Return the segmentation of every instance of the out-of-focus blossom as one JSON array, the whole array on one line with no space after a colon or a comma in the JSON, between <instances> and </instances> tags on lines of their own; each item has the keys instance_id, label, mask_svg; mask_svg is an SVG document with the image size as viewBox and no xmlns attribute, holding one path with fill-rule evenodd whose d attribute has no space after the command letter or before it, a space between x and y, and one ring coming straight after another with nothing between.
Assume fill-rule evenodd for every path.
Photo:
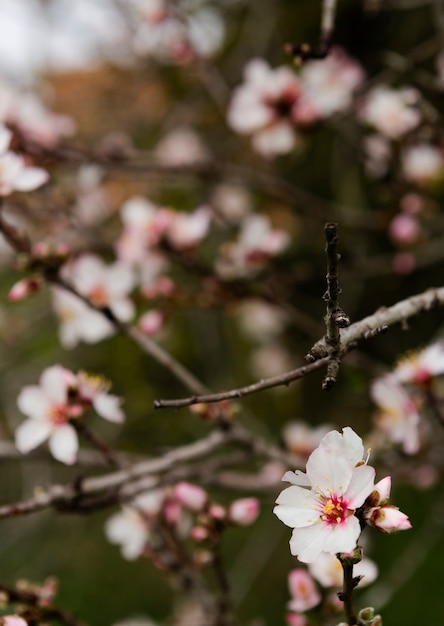
<instances>
[{"instance_id":1,"label":"out-of-focus blossom","mask_svg":"<svg viewBox=\"0 0 444 626\"><path fill-rule=\"evenodd\" d=\"M228 519L232 522L238 525L247 526L253 523L258 517L260 508L258 498L251 497L249 498L243 498L233 501L230 505L228 511Z\"/></svg>"},{"instance_id":2,"label":"out-of-focus blossom","mask_svg":"<svg viewBox=\"0 0 444 626\"><path fill-rule=\"evenodd\" d=\"M365 76L362 67L355 61L346 55L344 51L336 47L331 50L325 59L308 61L303 65L300 76L301 86L303 96L310 104L316 112L317 116L324 118L346 109L352 104L353 93L362 83Z\"/></svg>"},{"instance_id":3,"label":"out-of-focus blossom","mask_svg":"<svg viewBox=\"0 0 444 626\"><path fill-rule=\"evenodd\" d=\"M444 175L444 155L442 150L435 146L425 143L409 146L403 153L401 162L403 175L409 181L421 186L427 186L441 179Z\"/></svg>"},{"instance_id":4,"label":"out-of-focus blossom","mask_svg":"<svg viewBox=\"0 0 444 626\"><path fill-rule=\"evenodd\" d=\"M401 198L400 205L401 211L407 214L412 215L417 215L421 213L424 207L424 201L423 197L416 193L407 193Z\"/></svg>"},{"instance_id":5,"label":"out-of-focus blossom","mask_svg":"<svg viewBox=\"0 0 444 626\"><path fill-rule=\"evenodd\" d=\"M421 350L411 352L404 357L400 359L393 372L394 377L401 382L415 384L419 386L427 386L431 381L433 377L444 374L444 342L439 341Z\"/></svg>"},{"instance_id":6,"label":"out-of-focus blossom","mask_svg":"<svg viewBox=\"0 0 444 626\"><path fill-rule=\"evenodd\" d=\"M361 530L359 520L355 513L373 490L375 470L363 462L364 450L361 438L350 428L346 426L341 434L333 430L323 438L318 448L313 451L308 460L305 473L298 471L285 473L283 480L293 483L278 496L274 512L281 521L294 529L290 542L291 553L303 562L312 562L323 552L334 554L341 552L352 552L356 547Z\"/></svg>"},{"instance_id":7,"label":"out-of-focus blossom","mask_svg":"<svg viewBox=\"0 0 444 626\"><path fill-rule=\"evenodd\" d=\"M38 385L24 387L17 398L18 407L29 419L21 424L15 432L15 443L20 452L27 453L49 438L49 449L54 458L66 464L73 464L76 459L78 448L78 438L74 428L69 421L79 415L76 407L71 407L68 400L69 389L75 382L75 376L63 367L56 365L45 370L42 374Z\"/></svg>"},{"instance_id":8,"label":"out-of-focus blossom","mask_svg":"<svg viewBox=\"0 0 444 626\"><path fill-rule=\"evenodd\" d=\"M416 260L413 254L409 252L399 252L393 256L392 266L395 273L403 276L411 274L416 268Z\"/></svg>"},{"instance_id":9,"label":"out-of-focus blossom","mask_svg":"<svg viewBox=\"0 0 444 626\"><path fill-rule=\"evenodd\" d=\"M376 425L392 442L402 444L404 451L408 454L415 454L418 450L420 445L419 434L419 424L420 418L415 401L404 388L397 377L392 374L387 374L376 379L371 385L370 394L373 400L377 405L379 410L375 418Z\"/></svg>"},{"instance_id":10,"label":"out-of-focus blossom","mask_svg":"<svg viewBox=\"0 0 444 626\"><path fill-rule=\"evenodd\" d=\"M109 385L103 378L80 372L76 375L58 364L44 370L40 378L39 385L25 386L21 391L17 399L18 407L29 419L21 424L15 432L16 447L24 454L35 448L48 439L50 452L58 460L67 464L74 464L78 449L78 439L76 431L71 421L82 416L85 410L92 406L98 415L111 422L120 423L125 419L121 407L122 399L108 393Z\"/></svg>"},{"instance_id":11,"label":"out-of-focus blossom","mask_svg":"<svg viewBox=\"0 0 444 626\"><path fill-rule=\"evenodd\" d=\"M389 225L389 233L392 240L396 245L409 245L414 243L417 241L420 234L420 225L416 217L405 213L400 213L393 218Z\"/></svg>"},{"instance_id":12,"label":"out-of-focus blossom","mask_svg":"<svg viewBox=\"0 0 444 626\"><path fill-rule=\"evenodd\" d=\"M274 69L270 68L264 60L254 59L247 64L244 73L244 83L235 89L228 111L228 122L232 129L241 134L251 135L254 148L264 156L271 157L289 152L299 143L299 137L295 127L296 123L307 124L313 122L316 118L315 110L304 102L301 96L301 87L297 75L290 69L284 66Z\"/></svg>"},{"instance_id":13,"label":"out-of-focus blossom","mask_svg":"<svg viewBox=\"0 0 444 626\"><path fill-rule=\"evenodd\" d=\"M365 156L365 166L370 175L377 177L383 177L387 172L391 156L391 147L389 141L384 136L377 134L370 134L365 137L363 144Z\"/></svg>"},{"instance_id":14,"label":"out-of-focus blossom","mask_svg":"<svg viewBox=\"0 0 444 626\"><path fill-rule=\"evenodd\" d=\"M141 316L138 322L138 326L141 331L145 334L149 336L157 334L162 328L164 324L165 320L163 313L157 309L151 309Z\"/></svg>"},{"instance_id":15,"label":"out-of-focus blossom","mask_svg":"<svg viewBox=\"0 0 444 626\"><path fill-rule=\"evenodd\" d=\"M168 133L158 144L155 150L155 154L161 163L173 166L182 166L191 165L204 162L208 159L208 152L202 140L196 132L189 128L188 127L178 128Z\"/></svg>"},{"instance_id":16,"label":"out-of-focus blossom","mask_svg":"<svg viewBox=\"0 0 444 626\"><path fill-rule=\"evenodd\" d=\"M308 568L310 573L323 587L328 588L332 587L337 588L341 588L343 584L343 569L339 560L335 555L324 552L319 555L316 560L308 564ZM363 577L359 584L360 587L371 584L377 578L378 572L377 566L371 559L364 557L360 562L354 565L353 570L353 575Z\"/></svg>"},{"instance_id":17,"label":"out-of-focus blossom","mask_svg":"<svg viewBox=\"0 0 444 626\"><path fill-rule=\"evenodd\" d=\"M134 274L128 265L118 262L107 266L98 256L91 254L86 254L76 259L68 262L62 269L62 276L78 293L88 298L92 304L102 308L109 308L118 319L124 322L130 321L134 314L134 306L128 295L134 284ZM60 338L63 345L68 348L74 347L81 340L91 343L99 341L115 333L115 328L105 316L90 307L74 295L59 288L53 288L53 306L61 322L60 329Z\"/></svg>"},{"instance_id":18,"label":"out-of-focus blossom","mask_svg":"<svg viewBox=\"0 0 444 626\"><path fill-rule=\"evenodd\" d=\"M320 443L327 433L331 431L331 425L327 424L323 424L317 427L313 427L301 421L292 421L285 425L282 432L282 435L285 446L291 453L308 458L314 449L318 447Z\"/></svg>"},{"instance_id":19,"label":"out-of-focus blossom","mask_svg":"<svg viewBox=\"0 0 444 626\"><path fill-rule=\"evenodd\" d=\"M245 189L239 185L228 183L222 183L216 187L212 200L212 205L215 209L217 214L220 215L231 223L236 224L240 222L251 210L252 204L250 195Z\"/></svg>"},{"instance_id":20,"label":"out-of-focus blossom","mask_svg":"<svg viewBox=\"0 0 444 626\"><path fill-rule=\"evenodd\" d=\"M266 342L280 335L284 328L286 323L286 315L281 309L262 300L252 299L241 304L237 312L241 327L246 335L259 342Z\"/></svg>"},{"instance_id":21,"label":"out-of-focus blossom","mask_svg":"<svg viewBox=\"0 0 444 626\"><path fill-rule=\"evenodd\" d=\"M5 626L28 626L28 622L27 622L22 618L17 615L9 615L7 616L2 616L1 621L2 619L2 624Z\"/></svg>"},{"instance_id":22,"label":"out-of-focus blossom","mask_svg":"<svg viewBox=\"0 0 444 626\"><path fill-rule=\"evenodd\" d=\"M421 120L421 114L417 106L419 102L420 95L415 89L411 88L393 89L384 85L376 87L367 94L361 106L360 113L361 119L368 124L373 127L386 137L393 140L399 139L404 135L418 126Z\"/></svg>"},{"instance_id":23,"label":"out-of-focus blossom","mask_svg":"<svg viewBox=\"0 0 444 626\"><path fill-rule=\"evenodd\" d=\"M29 278L23 279L14 284L10 291L9 290L8 299L13 302L24 299L30 295L38 292L42 288L44 284L43 279L38 277Z\"/></svg>"},{"instance_id":24,"label":"out-of-focus blossom","mask_svg":"<svg viewBox=\"0 0 444 626\"><path fill-rule=\"evenodd\" d=\"M182 505L191 510L197 512L202 510L205 506L208 500L208 495L205 490L198 486L183 481L175 485L173 492L175 497Z\"/></svg>"},{"instance_id":25,"label":"out-of-focus blossom","mask_svg":"<svg viewBox=\"0 0 444 626\"><path fill-rule=\"evenodd\" d=\"M150 519L154 517L161 511L164 501L164 493L161 491L153 491L141 495L134 499L130 504L123 506L121 511L115 514L108 519L105 526L105 533L109 541L120 546L123 557L128 560L135 560L142 554L150 537Z\"/></svg>"},{"instance_id":26,"label":"out-of-focus blossom","mask_svg":"<svg viewBox=\"0 0 444 626\"><path fill-rule=\"evenodd\" d=\"M302 568L292 569L288 576L288 585L291 597L291 599L287 606L290 611L299 612L306 611L318 605L321 601L321 596L313 579L305 569Z\"/></svg>"},{"instance_id":27,"label":"out-of-focus blossom","mask_svg":"<svg viewBox=\"0 0 444 626\"><path fill-rule=\"evenodd\" d=\"M192 213L178 212L173 213L166 234L167 239L172 247L178 250L184 250L195 247L207 236L212 218L212 212L209 206L201 206Z\"/></svg>"},{"instance_id":28,"label":"out-of-focus blossom","mask_svg":"<svg viewBox=\"0 0 444 626\"><path fill-rule=\"evenodd\" d=\"M12 134L6 127L0 125L0 196L5 196L9 195L15 191L20 191L25 192L34 190L40 187L49 180L49 174L44 170L40 168L27 165L25 159L21 156L13 152L8 150Z\"/></svg>"},{"instance_id":29,"label":"out-of-focus blossom","mask_svg":"<svg viewBox=\"0 0 444 626\"><path fill-rule=\"evenodd\" d=\"M251 214L246 217L241 226L239 237L237 242L226 243L221 250L222 255L217 264L216 269L222 277L228 279L248 275L262 268L270 258L278 255L290 245L290 237L288 233L280 229L273 229L267 216L256 214Z\"/></svg>"},{"instance_id":30,"label":"out-of-focus blossom","mask_svg":"<svg viewBox=\"0 0 444 626\"><path fill-rule=\"evenodd\" d=\"M302 614L291 612L285 616L286 622L288 626L307 626L308 622L306 617Z\"/></svg>"}]
</instances>

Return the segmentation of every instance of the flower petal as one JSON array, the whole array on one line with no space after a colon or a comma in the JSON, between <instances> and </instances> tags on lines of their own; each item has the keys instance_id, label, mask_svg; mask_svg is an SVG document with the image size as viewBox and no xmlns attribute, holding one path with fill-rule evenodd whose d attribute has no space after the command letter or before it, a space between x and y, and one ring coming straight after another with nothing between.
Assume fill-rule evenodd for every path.
<instances>
[{"instance_id":1,"label":"flower petal","mask_svg":"<svg viewBox=\"0 0 444 626\"><path fill-rule=\"evenodd\" d=\"M276 516L285 524L293 528L298 528L308 526L315 523L320 516L320 512L316 510L318 504L312 492L297 486L291 486L281 492L276 501L277 505L274 509Z\"/></svg>"},{"instance_id":2,"label":"flower petal","mask_svg":"<svg viewBox=\"0 0 444 626\"><path fill-rule=\"evenodd\" d=\"M50 452L55 459L69 465L75 464L78 450L78 438L75 430L69 423L58 427L53 432L50 438L49 443Z\"/></svg>"},{"instance_id":3,"label":"flower petal","mask_svg":"<svg viewBox=\"0 0 444 626\"><path fill-rule=\"evenodd\" d=\"M48 414L51 406L49 400L40 387L36 385L24 387L19 394L17 400L17 404L20 411L32 419L41 420L49 420Z\"/></svg>"},{"instance_id":4,"label":"flower petal","mask_svg":"<svg viewBox=\"0 0 444 626\"><path fill-rule=\"evenodd\" d=\"M350 508L355 509L362 505L367 497L368 497L374 488L375 469L372 466L362 465L353 470L352 478L345 495L349 503Z\"/></svg>"},{"instance_id":5,"label":"flower petal","mask_svg":"<svg viewBox=\"0 0 444 626\"><path fill-rule=\"evenodd\" d=\"M310 563L316 560L321 553L325 551L325 545L329 538L332 531L332 527L318 523L307 527L294 529L290 541L290 550L292 555L297 556L301 562Z\"/></svg>"},{"instance_id":6,"label":"flower petal","mask_svg":"<svg viewBox=\"0 0 444 626\"><path fill-rule=\"evenodd\" d=\"M92 399L93 406L96 412L103 418L114 423L122 423L126 417L120 407L122 400L117 396L104 393L99 393Z\"/></svg>"},{"instance_id":7,"label":"flower petal","mask_svg":"<svg viewBox=\"0 0 444 626\"><path fill-rule=\"evenodd\" d=\"M51 430L51 423L39 420L30 419L22 423L17 429L15 433L15 445L19 451L25 454L37 447L49 437Z\"/></svg>"},{"instance_id":8,"label":"flower petal","mask_svg":"<svg viewBox=\"0 0 444 626\"><path fill-rule=\"evenodd\" d=\"M333 530L327 537L324 544L324 550L333 554L340 552L352 552L356 547L361 530L359 520L354 516L350 516L347 520L342 523L332 527Z\"/></svg>"}]
</instances>

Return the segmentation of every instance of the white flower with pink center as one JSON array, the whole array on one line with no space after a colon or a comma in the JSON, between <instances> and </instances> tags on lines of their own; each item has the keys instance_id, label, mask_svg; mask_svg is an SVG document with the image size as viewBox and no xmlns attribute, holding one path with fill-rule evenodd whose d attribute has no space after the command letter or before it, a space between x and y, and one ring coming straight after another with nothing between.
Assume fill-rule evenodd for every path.
<instances>
[{"instance_id":1,"label":"white flower with pink center","mask_svg":"<svg viewBox=\"0 0 444 626\"><path fill-rule=\"evenodd\" d=\"M414 88L393 89L384 85L375 88L368 93L361 108L360 115L362 120L376 129L383 135L388 138L394 140L398 139L418 126L421 120L421 113L417 107L420 97L418 92Z\"/></svg>"},{"instance_id":2,"label":"white flower with pink center","mask_svg":"<svg viewBox=\"0 0 444 626\"><path fill-rule=\"evenodd\" d=\"M412 352L399 361L393 373L396 379L404 383L409 383L421 386L425 386L429 384L433 377L444 374L444 342L438 342L418 351Z\"/></svg>"},{"instance_id":3,"label":"white flower with pink center","mask_svg":"<svg viewBox=\"0 0 444 626\"><path fill-rule=\"evenodd\" d=\"M374 488L375 470L363 462L364 450L361 438L350 428L345 427L342 434L333 430L323 438L318 448L314 450L308 459L305 473L298 471L285 473L283 480L293 483L279 495L274 512L282 522L294 529L290 542L291 553L303 562L312 562L323 552L334 554L344 552L352 552L356 547L361 530L359 518L354 514Z\"/></svg>"},{"instance_id":4,"label":"white flower with pink center","mask_svg":"<svg viewBox=\"0 0 444 626\"><path fill-rule=\"evenodd\" d=\"M426 186L438 181L444 174L444 157L443 150L430 144L425 143L421 143L409 147L404 151L401 161L403 174L406 180L415 183L420 186Z\"/></svg>"},{"instance_id":5,"label":"white flower with pink center","mask_svg":"<svg viewBox=\"0 0 444 626\"><path fill-rule=\"evenodd\" d=\"M75 377L70 371L58 365L45 369L40 378L40 385L25 386L18 396L17 403L21 412L27 415L29 419L21 424L15 432L15 442L19 451L25 454L37 447L46 440L49 440L49 449L54 458L66 464L73 464L76 459L78 448L78 440L76 431L70 423L71 418L76 416L69 405L68 391L71 386L75 385L76 381Z\"/></svg>"},{"instance_id":6,"label":"white flower with pink center","mask_svg":"<svg viewBox=\"0 0 444 626\"><path fill-rule=\"evenodd\" d=\"M227 114L229 125L238 133L253 136L253 144L256 150L264 156L269 157L287 153L295 147L299 140L295 127L296 122L307 123L313 121L315 117L308 112L302 100L299 79L293 71L286 67L271 69L266 62L260 59L254 59L247 64L244 72L245 82L235 89Z\"/></svg>"},{"instance_id":7,"label":"white flower with pink center","mask_svg":"<svg viewBox=\"0 0 444 626\"><path fill-rule=\"evenodd\" d=\"M8 150L9 145L13 134L4 126L0 125L0 196L6 196L16 191L20 191L25 192L34 190L41 186L48 181L49 177L48 173L44 170L40 168L27 165L25 159L21 156L13 152Z\"/></svg>"},{"instance_id":8,"label":"white flower with pink center","mask_svg":"<svg viewBox=\"0 0 444 626\"><path fill-rule=\"evenodd\" d=\"M86 254L69 262L62 268L62 277L80 294L86 297L93 304L102 308L109 308L117 318L123 322L127 322L134 316L134 306L128 295L134 284L134 277L132 269L126 264L118 262L107 266L98 256L91 254ZM63 345L68 348L74 347L81 339L92 344L113 334L116 330L106 316L93 309L73 294L58 288L53 288L53 302L55 310L61 321L60 338Z\"/></svg>"},{"instance_id":9,"label":"white flower with pink center","mask_svg":"<svg viewBox=\"0 0 444 626\"><path fill-rule=\"evenodd\" d=\"M392 442L402 444L404 452L408 454L415 454L420 447L419 430L420 417L415 402L402 385L399 379L394 375L387 374L376 379L371 385L370 394L373 400L378 406L379 410L375 418L376 425Z\"/></svg>"},{"instance_id":10,"label":"white flower with pink center","mask_svg":"<svg viewBox=\"0 0 444 626\"><path fill-rule=\"evenodd\" d=\"M358 63L347 56L344 51L339 48L333 48L325 59L309 61L303 65L300 76L301 86L304 98L310 103L317 116L325 118L344 110L351 105L354 91L361 85L365 77L363 69Z\"/></svg>"}]
</instances>

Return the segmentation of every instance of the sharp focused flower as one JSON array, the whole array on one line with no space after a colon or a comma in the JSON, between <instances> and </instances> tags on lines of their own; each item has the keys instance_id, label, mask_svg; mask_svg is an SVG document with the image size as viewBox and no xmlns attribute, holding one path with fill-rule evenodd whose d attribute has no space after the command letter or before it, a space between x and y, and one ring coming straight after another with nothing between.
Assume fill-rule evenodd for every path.
<instances>
[{"instance_id":1,"label":"sharp focused flower","mask_svg":"<svg viewBox=\"0 0 444 626\"><path fill-rule=\"evenodd\" d=\"M285 473L283 480L293 483L279 495L274 512L280 520L294 529L290 542L290 552L303 562L312 562L323 552L334 554L341 552L352 552L356 546L361 530L359 520L355 513L374 489L375 470L363 461L364 450L361 438L350 428L345 427L342 434L333 430L323 438L318 448L313 451L308 460L305 473L298 471Z\"/></svg>"}]
</instances>

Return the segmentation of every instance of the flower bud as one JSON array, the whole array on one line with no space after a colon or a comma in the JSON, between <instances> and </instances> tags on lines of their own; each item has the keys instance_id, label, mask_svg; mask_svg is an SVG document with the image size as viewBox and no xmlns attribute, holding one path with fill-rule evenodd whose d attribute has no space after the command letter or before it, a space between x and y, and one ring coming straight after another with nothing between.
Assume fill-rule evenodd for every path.
<instances>
[{"instance_id":1,"label":"flower bud","mask_svg":"<svg viewBox=\"0 0 444 626\"><path fill-rule=\"evenodd\" d=\"M174 489L175 496L182 505L191 510L197 512L202 510L205 506L208 499L208 495L202 488L184 481L177 484Z\"/></svg>"},{"instance_id":2,"label":"flower bud","mask_svg":"<svg viewBox=\"0 0 444 626\"><path fill-rule=\"evenodd\" d=\"M14 285L9 292L8 299L13 302L18 301L26 297L39 291L43 285L42 279L37 277L20 280Z\"/></svg>"},{"instance_id":3,"label":"flower bud","mask_svg":"<svg viewBox=\"0 0 444 626\"><path fill-rule=\"evenodd\" d=\"M367 523L384 533L391 533L409 529L411 528L411 524L408 518L408 516L403 513L395 506L388 505L381 507L376 507L370 510L366 515Z\"/></svg>"},{"instance_id":4,"label":"flower bud","mask_svg":"<svg viewBox=\"0 0 444 626\"><path fill-rule=\"evenodd\" d=\"M244 499L239 499L232 502L229 508L228 515L229 520L234 523L243 526L251 525L256 519L259 513L259 501L255 498L242 498Z\"/></svg>"}]
</instances>

